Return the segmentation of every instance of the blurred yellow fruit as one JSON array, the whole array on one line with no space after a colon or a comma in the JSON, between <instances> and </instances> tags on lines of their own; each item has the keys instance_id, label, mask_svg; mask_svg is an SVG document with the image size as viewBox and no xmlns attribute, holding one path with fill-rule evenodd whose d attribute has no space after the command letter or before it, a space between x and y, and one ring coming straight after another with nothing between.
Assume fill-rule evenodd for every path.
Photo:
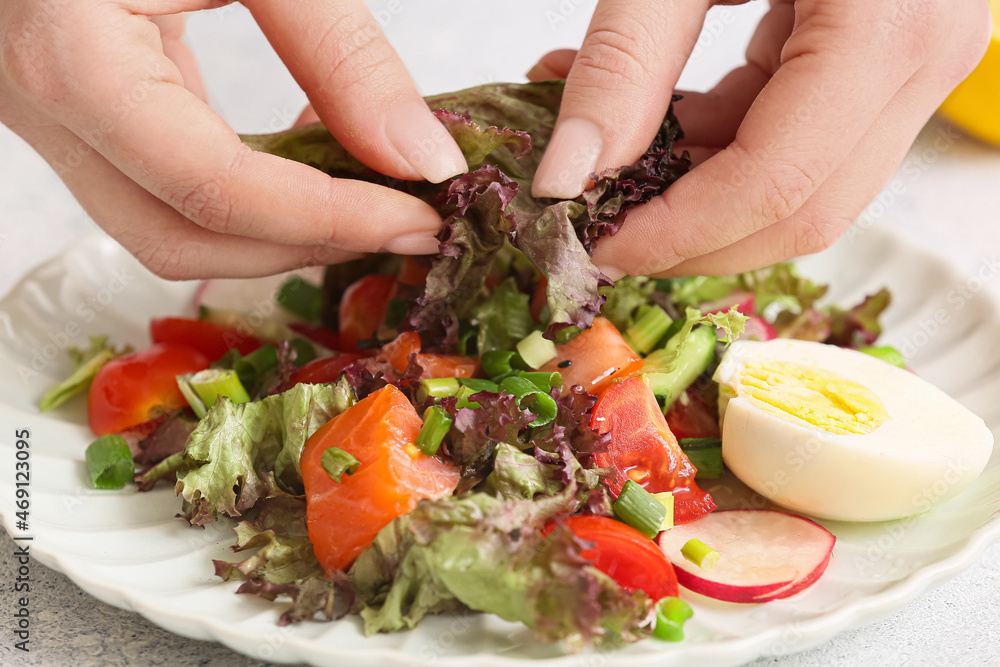
<instances>
[{"instance_id":1,"label":"blurred yellow fruit","mask_svg":"<svg viewBox=\"0 0 1000 667\"><path fill-rule=\"evenodd\" d=\"M993 144L1000 145L1000 0L989 0L993 18L993 36L985 57L977 67L951 94L940 108L941 114L950 121L970 134Z\"/></svg>"}]
</instances>

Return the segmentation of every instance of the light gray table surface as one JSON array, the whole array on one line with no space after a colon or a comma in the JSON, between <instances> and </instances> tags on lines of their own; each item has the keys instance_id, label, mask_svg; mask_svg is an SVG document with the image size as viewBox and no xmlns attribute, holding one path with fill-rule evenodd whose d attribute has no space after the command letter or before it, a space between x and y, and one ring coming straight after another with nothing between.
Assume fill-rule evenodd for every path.
<instances>
[{"instance_id":1,"label":"light gray table surface","mask_svg":"<svg viewBox=\"0 0 1000 667\"><path fill-rule=\"evenodd\" d=\"M590 0L509 0L499 12L494 3L411 0L397 13L387 12L396 3L373 1L368 4L385 19L385 29L425 94L496 80L523 80L523 72L546 50L578 44L594 3ZM14 603L9 584L16 570L13 541L3 532L0 545L0 664L54 666L177 665L253 666L270 664L240 655L220 645L186 639L155 626L137 614L113 608L88 596L61 573L34 564L32 652L13 651L10 630ZM870 207L861 224L894 225L970 273L1000 251L1000 152L954 134L942 121L932 120L883 195L882 204ZM883 620L846 632L812 650L776 658L761 658L752 665L993 665L1000 664L1000 544L994 544L965 572L939 588L927 592ZM296 117L305 99L240 7L234 6L193 17L188 37L202 61L214 106L240 132L282 130ZM14 135L0 126L0 293L7 291L26 270L59 253L94 227L46 164ZM747 7L714 9L681 84L691 89L706 89L728 69L741 61L743 48L763 7L755 2ZM985 287L1000 295L996 279ZM947 136L944 149L934 141Z\"/></svg>"}]
</instances>

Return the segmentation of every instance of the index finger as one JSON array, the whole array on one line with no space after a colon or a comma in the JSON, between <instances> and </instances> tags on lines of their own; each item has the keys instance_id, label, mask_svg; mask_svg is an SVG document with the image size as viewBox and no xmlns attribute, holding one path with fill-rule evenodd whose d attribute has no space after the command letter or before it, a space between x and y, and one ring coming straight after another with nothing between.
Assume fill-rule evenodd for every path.
<instances>
[{"instance_id":1,"label":"index finger","mask_svg":"<svg viewBox=\"0 0 1000 667\"><path fill-rule=\"evenodd\" d=\"M65 70L47 79L47 89L37 92L56 99L55 114L62 123L95 148L125 174L196 223L209 230L289 244L326 245L361 252L395 248L402 252L433 252L437 247L433 237L442 221L427 203L393 190L358 181L333 179L306 165L249 150L223 119L182 86L177 68L159 50L159 32L150 21L119 7L104 5L99 12L89 8L65 19L74 22L73 29L65 31L67 53L89 53L86 63L65 59L56 66ZM94 34L108 34L109 38L95 44Z\"/></svg>"}]
</instances>

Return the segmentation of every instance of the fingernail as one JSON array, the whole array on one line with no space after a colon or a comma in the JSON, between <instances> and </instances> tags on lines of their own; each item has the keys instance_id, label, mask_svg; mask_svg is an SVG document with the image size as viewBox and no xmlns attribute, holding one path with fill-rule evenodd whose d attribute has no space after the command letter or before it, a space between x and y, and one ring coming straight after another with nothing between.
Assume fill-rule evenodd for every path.
<instances>
[{"instance_id":1,"label":"fingernail","mask_svg":"<svg viewBox=\"0 0 1000 667\"><path fill-rule=\"evenodd\" d=\"M386 132L389 140L406 161L424 178L434 184L466 172L469 169L464 157L456 142L441 122L437 120L421 100L399 104L389 113L386 123Z\"/></svg>"},{"instance_id":2,"label":"fingernail","mask_svg":"<svg viewBox=\"0 0 1000 667\"><path fill-rule=\"evenodd\" d=\"M433 233L427 232L414 232L416 233L405 234L390 240L384 245L383 250L390 253L406 255L422 255L437 254L439 247L439 241Z\"/></svg>"},{"instance_id":3,"label":"fingernail","mask_svg":"<svg viewBox=\"0 0 1000 667\"><path fill-rule=\"evenodd\" d=\"M526 77L529 81L544 81L559 78L555 73L555 72L540 62L535 65L527 72Z\"/></svg>"},{"instance_id":4,"label":"fingernail","mask_svg":"<svg viewBox=\"0 0 1000 667\"><path fill-rule=\"evenodd\" d=\"M555 131L537 171L531 193L537 197L552 197L566 199L574 198L580 195L588 183L590 174L594 171L603 146L602 133L599 127L591 121L580 118L571 118L563 121Z\"/></svg>"},{"instance_id":5,"label":"fingernail","mask_svg":"<svg viewBox=\"0 0 1000 667\"><path fill-rule=\"evenodd\" d=\"M616 282L627 274L627 272L616 267L608 265L597 266L598 270L614 282Z\"/></svg>"}]
</instances>

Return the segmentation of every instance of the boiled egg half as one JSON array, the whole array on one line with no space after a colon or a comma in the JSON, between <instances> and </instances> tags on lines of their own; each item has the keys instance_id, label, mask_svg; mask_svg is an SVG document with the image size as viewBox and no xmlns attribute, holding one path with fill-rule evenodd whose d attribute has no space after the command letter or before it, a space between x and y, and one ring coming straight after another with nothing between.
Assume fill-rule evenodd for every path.
<instances>
[{"instance_id":1,"label":"boiled egg half","mask_svg":"<svg viewBox=\"0 0 1000 667\"><path fill-rule=\"evenodd\" d=\"M923 512L963 491L982 472L992 454L993 436L982 420L941 390L912 373L861 352L815 342L779 339L765 342L738 341L728 349L714 376L720 387L720 411L724 462L742 482L780 506L817 517L849 521L879 521L896 519Z\"/></svg>"}]
</instances>

